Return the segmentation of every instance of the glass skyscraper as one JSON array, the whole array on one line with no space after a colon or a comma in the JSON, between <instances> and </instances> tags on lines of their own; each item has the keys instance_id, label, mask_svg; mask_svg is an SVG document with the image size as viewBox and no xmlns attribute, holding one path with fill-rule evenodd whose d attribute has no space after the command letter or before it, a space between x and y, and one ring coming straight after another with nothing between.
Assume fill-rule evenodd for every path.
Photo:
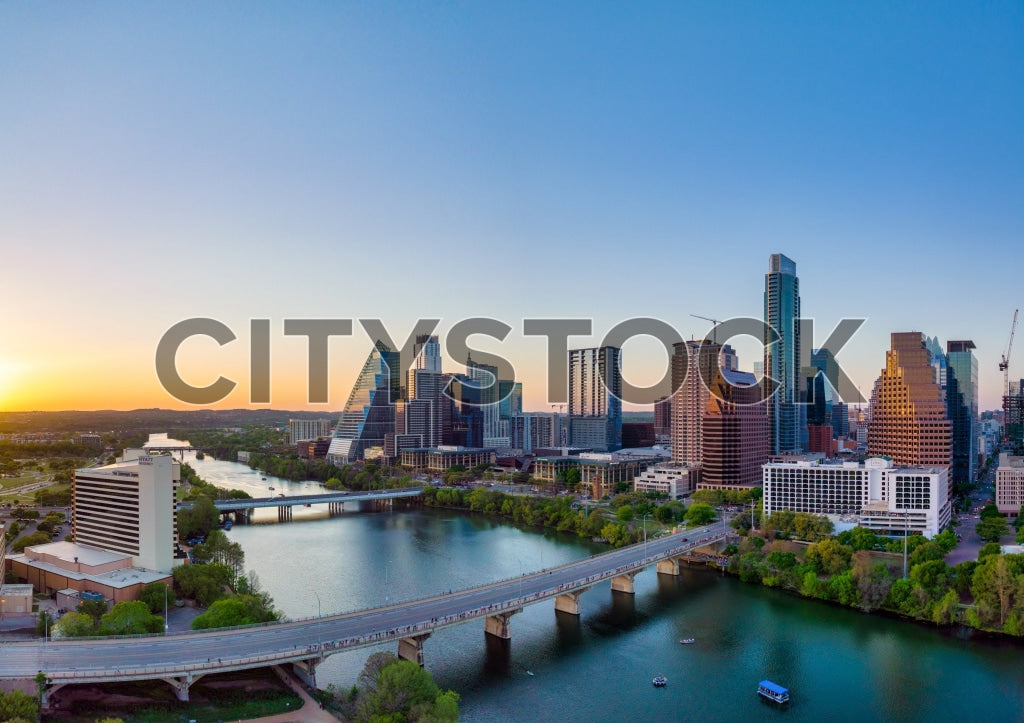
<instances>
[{"instance_id":1,"label":"glass skyscraper","mask_svg":"<svg viewBox=\"0 0 1024 723\"><path fill-rule=\"evenodd\" d=\"M978 379L978 362L972 351L976 346L971 340L952 340L947 342L947 378L946 391L947 413L952 424L952 454L951 477L954 485L970 483L974 478L977 459Z\"/></svg>"},{"instance_id":2,"label":"glass skyscraper","mask_svg":"<svg viewBox=\"0 0 1024 723\"><path fill-rule=\"evenodd\" d=\"M395 433L395 403L402 399L400 354L378 341L358 376L336 428L328 453L327 462L338 465L345 464L361 460L366 449L370 447L383 447L386 435Z\"/></svg>"},{"instance_id":3,"label":"glass skyscraper","mask_svg":"<svg viewBox=\"0 0 1024 723\"><path fill-rule=\"evenodd\" d=\"M763 381L765 395L769 395L767 405L770 432L769 445L772 454L800 451L805 416L804 407L800 404L803 384L800 365L801 342L799 324L800 312L799 280L796 274L796 263L782 254L772 254L770 258L769 270L765 278L764 307L764 320L780 337L773 343L765 338L764 373L765 377ZM772 380L778 386L772 394Z\"/></svg>"},{"instance_id":4,"label":"glass skyscraper","mask_svg":"<svg viewBox=\"0 0 1024 723\"><path fill-rule=\"evenodd\" d=\"M621 367L621 348L609 347L568 350L569 371L568 375L569 391L570 444L575 447L589 448L601 451L614 451L622 447Z\"/></svg>"}]
</instances>

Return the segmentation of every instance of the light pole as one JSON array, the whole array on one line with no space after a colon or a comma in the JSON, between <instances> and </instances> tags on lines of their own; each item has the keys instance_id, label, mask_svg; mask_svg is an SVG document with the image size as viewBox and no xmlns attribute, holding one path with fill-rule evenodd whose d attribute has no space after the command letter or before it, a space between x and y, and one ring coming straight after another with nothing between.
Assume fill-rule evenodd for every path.
<instances>
[{"instance_id":1,"label":"light pole","mask_svg":"<svg viewBox=\"0 0 1024 723\"><path fill-rule=\"evenodd\" d=\"M317 592L314 590L313 592L317 600L318 605L317 626L317 645L319 651L322 647L321 626L321 604L320 599Z\"/></svg>"},{"instance_id":2,"label":"light pole","mask_svg":"<svg viewBox=\"0 0 1024 723\"><path fill-rule=\"evenodd\" d=\"M903 558L903 578L907 579L907 548L908 526L908 522L909 512L904 512L905 528Z\"/></svg>"},{"instance_id":3,"label":"light pole","mask_svg":"<svg viewBox=\"0 0 1024 723\"><path fill-rule=\"evenodd\" d=\"M391 560L387 560L385 564L385 604L388 605L388 568Z\"/></svg>"},{"instance_id":4,"label":"light pole","mask_svg":"<svg viewBox=\"0 0 1024 723\"><path fill-rule=\"evenodd\" d=\"M165 583L165 635L169 630L168 607L168 589Z\"/></svg>"},{"instance_id":5,"label":"light pole","mask_svg":"<svg viewBox=\"0 0 1024 723\"><path fill-rule=\"evenodd\" d=\"M643 516L643 523L644 545L644 558L646 562L647 556L647 544L646 521L649 513L645 513Z\"/></svg>"}]
</instances>

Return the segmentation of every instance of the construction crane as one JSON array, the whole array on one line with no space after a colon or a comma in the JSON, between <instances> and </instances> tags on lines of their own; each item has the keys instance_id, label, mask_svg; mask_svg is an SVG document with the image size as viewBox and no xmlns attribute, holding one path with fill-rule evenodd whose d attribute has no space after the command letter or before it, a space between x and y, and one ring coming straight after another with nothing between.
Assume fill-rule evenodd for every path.
<instances>
[{"instance_id":1,"label":"construction crane","mask_svg":"<svg viewBox=\"0 0 1024 723\"><path fill-rule=\"evenodd\" d=\"M714 326L712 330L713 334L713 343L717 344L717 326L722 322L716 319L691 313L690 316L712 322Z\"/></svg>"},{"instance_id":2,"label":"construction crane","mask_svg":"<svg viewBox=\"0 0 1024 723\"><path fill-rule=\"evenodd\" d=\"M1015 309L1008 343L1006 351L1003 355L999 364L999 368L1004 374L1004 398L1009 397L1009 378L1008 371L1018 316L1019 309Z\"/></svg>"}]
</instances>

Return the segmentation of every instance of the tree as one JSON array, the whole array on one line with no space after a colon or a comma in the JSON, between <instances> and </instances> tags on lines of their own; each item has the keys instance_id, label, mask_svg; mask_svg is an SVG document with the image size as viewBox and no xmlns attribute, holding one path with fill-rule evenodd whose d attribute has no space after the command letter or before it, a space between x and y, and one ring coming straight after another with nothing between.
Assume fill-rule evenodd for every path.
<instances>
[{"instance_id":1,"label":"tree","mask_svg":"<svg viewBox=\"0 0 1024 723\"><path fill-rule=\"evenodd\" d=\"M204 493L193 498L191 509L179 509L177 517L179 536L182 540L196 537L204 537L219 525L220 515L212 499Z\"/></svg>"},{"instance_id":2,"label":"tree","mask_svg":"<svg viewBox=\"0 0 1024 723\"><path fill-rule=\"evenodd\" d=\"M852 553L849 547L842 545L833 538L810 544L805 554L805 561L814 566L818 573L832 575L840 574L848 568Z\"/></svg>"},{"instance_id":3,"label":"tree","mask_svg":"<svg viewBox=\"0 0 1024 723\"><path fill-rule=\"evenodd\" d=\"M687 510L686 517L688 523L699 526L707 524L715 519L715 510L708 504L699 502L694 504Z\"/></svg>"},{"instance_id":4,"label":"tree","mask_svg":"<svg viewBox=\"0 0 1024 723\"><path fill-rule=\"evenodd\" d=\"M64 614L54 625L51 632L54 638L73 638L89 636L95 634L96 628L96 621L89 615L85 613L77 612L72 611Z\"/></svg>"},{"instance_id":5,"label":"tree","mask_svg":"<svg viewBox=\"0 0 1024 723\"><path fill-rule=\"evenodd\" d=\"M453 722L458 720L458 695L452 691L440 691L428 670L410 661L390 659L379 654L371 657L358 679L362 685L358 695L357 710L354 718L358 721L436 721Z\"/></svg>"},{"instance_id":6,"label":"tree","mask_svg":"<svg viewBox=\"0 0 1024 723\"><path fill-rule=\"evenodd\" d=\"M227 535L219 528L211 531L204 542L196 547L194 553L196 562L202 564L214 562L225 565L232 570L232 582L242 571L244 564L244 552L240 544L229 539Z\"/></svg>"},{"instance_id":7,"label":"tree","mask_svg":"<svg viewBox=\"0 0 1024 723\"><path fill-rule=\"evenodd\" d=\"M976 532L981 539L987 542L996 542L1007 532L1008 528L1005 518L1000 515L994 516L982 517L982 518L976 526Z\"/></svg>"},{"instance_id":8,"label":"tree","mask_svg":"<svg viewBox=\"0 0 1024 723\"><path fill-rule=\"evenodd\" d=\"M989 542L980 548L978 554L978 562L982 561L986 557L993 555L1001 555L1002 549L998 542Z\"/></svg>"},{"instance_id":9,"label":"tree","mask_svg":"<svg viewBox=\"0 0 1024 723\"><path fill-rule=\"evenodd\" d=\"M152 614L161 614L165 609L165 605L170 606L174 605L176 598L173 590L166 584L159 582L154 582L146 585L141 589L139 599L145 603Z\"/></svg>"},{"instance_id":10,"label":"tree","mask_svg":"<svg viewBox=\"0 0 1024 723\"><path fill-rule=\"evenodd\" d=\"M126 601L115 604L110 612L102 616L100 623L100 633L106 635L129 635L162 632L164 628L164 623L163 619L150 613L147 604L141 601Z\"/></svg>"},{"instance_id":11,"label":"tree","mask_svg":"<svg viewBox=\"0 0 1024 723\"><path fill-rule=\"evenodd\" d=\"M7 693L0 693L0 720L7 721L36 721L39 717L39 704L37 699L19 690L15 690Z\"/></svg>"},{"instance_id":12,"label":"tree","mask_svg":"<svg viewBox=\"0 0 1024 723\"><path fill-rule=\"evenodd\" d=\"M858 605L864 612L870 612L880 607L888 596L892 585L892 575L884 563L875 563L869 552L863 549L855 552L852 557L851 576L857 587L859 599Z\"/></svg>"},{"instance_id":13,"label":"tree","mask_svg":"<svg viewBox=\"0 0 1024 723\"><path fill-rule=\"evenodd\" d=\"M228 598L219 600L212 604L206 612L196 617L191 624L192 630L201 630L215 628L230 627L251 624L259 621L251 619L248 607L240 598Z\"/></svg>"},{"instance_id":14,"label":"tree","mask_svg":"<svg viewBox=\"0 0 1024 723\"><path fill-rule=\"evenodd\" d=\"M76 608L78 612L89 616L94 620L94 625L98 625L101 618L108 610L106 602L102 600L82 600Z\"/></svg>"},{"instance_id":15,"label":"tree","mask_svg":"<svg viewBox=\"0 0 1024 723\"><path fill-rule=\"evenodd\" d=\"M635 514L632 506L624 505L617 510L616 515L617 519L621 522L629 522L633 520Z\"/></svg>"}]
</instances>

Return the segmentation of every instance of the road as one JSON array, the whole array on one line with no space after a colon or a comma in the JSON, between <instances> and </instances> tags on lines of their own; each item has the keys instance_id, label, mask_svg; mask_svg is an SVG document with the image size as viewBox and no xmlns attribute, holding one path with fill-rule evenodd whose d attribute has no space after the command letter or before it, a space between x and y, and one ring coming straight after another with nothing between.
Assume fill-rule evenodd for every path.
<instances>
[{"instance_id":1,"label":"road","mask_svg":"<svg viewBox=\"0 0 1024 723\"><path fill-rule=\"evenodd\" d=\"M373 609L239 629L128 638L88 639L4 644L0 664L0 679L29 679L42 669L55 682L81 682L120 679L149 679L186 673L218 672L314 658L344 650L398 639L506 611L514 611L525 605L588 586L700 546L729 532L727 521L615 550L552 569L460 591Z\"/></svg>"}]
</instances>

